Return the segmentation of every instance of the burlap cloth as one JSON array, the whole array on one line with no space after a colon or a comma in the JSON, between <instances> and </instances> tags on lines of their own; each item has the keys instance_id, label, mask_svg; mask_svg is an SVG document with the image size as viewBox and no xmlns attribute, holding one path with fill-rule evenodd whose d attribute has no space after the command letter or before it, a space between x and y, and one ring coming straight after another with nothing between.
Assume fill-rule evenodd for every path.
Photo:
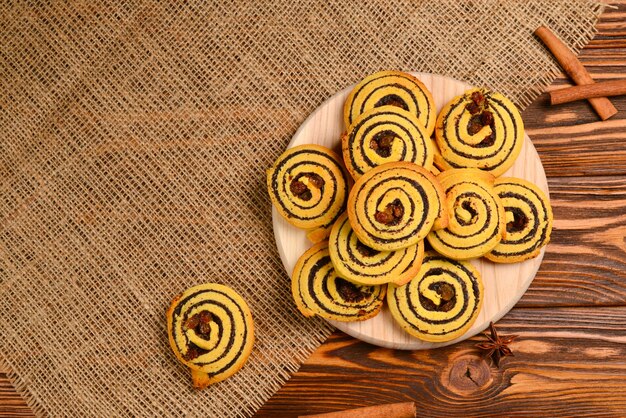
<instances>
[{"instance_id":1,"label":"burlap cloth","mask_svg":"<svg viewBox=\"0 0 626 418\"><path fill-rule=\"evenodd\" d=\"M385 1L369 3L338 0L316 3L274 0L270 2L160 3L44 2L38 6L4 3L0 12L0 182L0 355L17 388L36 412L43 415L133 416L158 415L249 416L267 400L331 332L329 324L299 316L291 300L287 276L277 254L271 224L270 204L264 186L264 171L283 150L299 125L320 103L339 90L378 69L430 71L498 89L523 107L539 94L560 69L531 33L540 24L547 24L576 51L594 35L594 25L604 6L594 1L431 2ZM172 297L189 286L209 281L229 284L250 303L256 323L256 346L246 366L235 376L200 393L191 388L188 370L177 363L167 343L164 313Z\"/></svg>"}]
</instances>

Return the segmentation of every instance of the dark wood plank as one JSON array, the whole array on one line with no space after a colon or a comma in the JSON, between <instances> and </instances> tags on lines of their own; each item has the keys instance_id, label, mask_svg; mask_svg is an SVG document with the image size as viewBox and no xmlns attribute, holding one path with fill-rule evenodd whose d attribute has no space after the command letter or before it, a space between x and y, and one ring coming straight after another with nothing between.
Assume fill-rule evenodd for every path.
<instances>
[{"instance_id":1,"label":"dark wood plank","mask_svg":"<svg viewBox=\"0 0 626 418\"><path fill-rule=\"evenodd\" d=\"M601 122L587 101L581 101L554 106L550 106L548 93L544 93L523 112L523 117L527 131L539 153L548 177L563 176L626 175L626 96L614 97L610 100L620 112L608 121ZM580 53L579 58L595 80L608 80L626 77L626 32L624 23L626 14L626 1L616 2L617 9L607 9L600 19L598 26L599 33ZM562 72L556 79L550 89L560 88L571 84L571 80Z\"/></svg>"},{"instance_id":2,"label":"dark wood plank","mask_svg":"<svg viewBox=\"0 0 626 418\"><path fill-rule=\"evenodd\" d=\"M544 93L523 113L526 129L538 152L548 177L573 176L626 175L626 96L610 98L619 111L617 115L606 121L601 121L586 101L574 102L550 107L548 94ZM626 65L622 71L626 73Z\"/></svg>"},{"instance_id":3,"label":"dark wood plank","mask_svg":"<svg viewBox=\"0 0 626 418\"><path fill-rule=\"evenodd\" d=\"M297 374L258 412L257 417L291 417L301 414L319 413L356 407L413 400L418 403L421 417L496 416L576 416L585 415L626 416L626 307L592 309L578 308L536 309L515 309L497 326L503 334L520 334L519 339L511 345L516 356L504 359L499 370L488 365L474 345L485 338L479 337L443 349L413 352L383 349L355 340L338 331L305 363Z\"/></svg>"},{"instance_id":4,"label":"dark wood plank","mask_svg":"<svg viewBox=\"0 0 626 418\"><path fill-rule=\"evenodd\" d=\"M0 370L0 415L2 418L17 417L35 417L32 411L28 406L23 398L16 392L7 375L7 370Z\"/></svg>"},{"instance_id":5,"label":"dark wood plank","mask_svg":"<svg viewBox=\"0 0 626 418\"><path fill-rule=\"evenodd\" d=\"M571 306L626 305L626 193L626 177L620 177L549 177L549 185L555 221L551 242L548 247L540 269L529 289L520 301L519 306Z\"/></svg>"}]
</instances>

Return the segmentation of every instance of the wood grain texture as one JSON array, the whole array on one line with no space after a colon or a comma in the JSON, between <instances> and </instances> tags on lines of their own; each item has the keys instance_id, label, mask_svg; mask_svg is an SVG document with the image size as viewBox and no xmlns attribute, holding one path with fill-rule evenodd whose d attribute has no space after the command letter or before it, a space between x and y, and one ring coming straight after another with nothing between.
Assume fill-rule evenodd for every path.
<instances>
[{"instance_id":1,"label":"wood grain texture","mask_svg":"<svg viewBox=\"0 0 626 418\"><path fill-rule=\"evenodd\" d=\"M294 376L258 413L258 417L291 417L306 413L316 413L389 402L418 401L423 416L565 416L569 415L626 416L626 177L626 97L616 97L611 100L620 112L610 120L602 123L586 101L550 106L547 92L537 99L522 115L547 172L555 214L555 230L540 271L520 303L497 326L505 334L520 334L519 340L512 345L515 357L505 359L500 370L488 367L473 347L480 337L443 349L415 352L397 351L373 347L338 332L322 345ZM617 9L607 9L598 24L599 33L578 57L596 81L626 78L626 0L621 0ZM22 399L11 387L4 370L0 370L0 417L32 417ZM560 75L551 88L561 88L572 83L565 75Z\"/></svg>"},{"instance_id":2,"label":"wood grain texture","mask_svg":"<svg viewBox=\"0 0 626 418\"><path fill-rule=\"evenodd\" d=\"M532 284L517 306L609 306L626 304L626 196L626 177L548 177L555 222L551 240L539 271Z\"/></svg>"},{"instance_id":3,"label":"wood grain texture","mask_svg":"<svg viewBox=\"0 0 626 418\"><path fill-rule=\"evenodd\" d=\"M578 416L584 414L595 414L607 416L624 416L626 412L626 334L626 307L592 309L578 308L514 309L497 326L502 334L519 334L518 340L511 345L516 356L503 359L500 370L489 366L474 345L485 338L476 337L451 347L425 351L405 351L382 349L355 340L337 332L305 363L297 374L258 412L257 417L276 417L327 412L343 408L413 400L418 403L419 417L487 416Z\"/></svg>"},{"instance_id":4,"label":"wood grain texture","mask_svg":"<svg viewBox=\"0 0 626 418\"><path fill-rule=\"evenodd\" d=\"M26 403L26 401L16 392L7 375L7 370L0 369L0 417L4 418L15 417L31 417L35 415L33 413Z\"/></svg>"},{"instance_id":5,"label":"wood grain texture","mask_svg":"<svg viewBox=\"0 0 626 418\"><path fill-rule=\"evenodd\" d=\"M626 174L626 125L625 112L622 111L608 121L599 121L586 103L576 102L550 107L548 94L544 94L523 113L528 132L540 156L548 178L564 176L602 176ZM626 97L616 97L614 102L618 108L626 110Z\"/></svg>"}]
</instances>

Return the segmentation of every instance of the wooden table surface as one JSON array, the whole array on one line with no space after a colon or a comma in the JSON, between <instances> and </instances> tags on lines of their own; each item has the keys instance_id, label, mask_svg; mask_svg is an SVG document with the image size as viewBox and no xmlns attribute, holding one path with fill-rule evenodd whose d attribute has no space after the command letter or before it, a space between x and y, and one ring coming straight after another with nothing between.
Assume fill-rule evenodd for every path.
<instances>
[{"instance_id":1,"label":"wooden table surface","mask_svg":"<svg viewBox=\"0 0 626 418\"><path fill-rule=\"evenodd\" d=\"M611 99L620 112L608 121L601 122L586 101L551 107L545 93L523 112L525 124L542 160L548 177L555 220L553 235L540 271L522 300L497 325L501 333L521 335L511 346L516 356L506 358L499 369L488 365L474 346L483 337L477 337L450 347L427 351L397 351L375 347L337 332L312 355L295 375L258 412L257 417L288 417L391 402L416 401L422 416L484 416L489 415L562 416L583 415L626 416L626 96ZM626 78L626 0L622 0L617 9L607 9L598 23L599 33L580 54L580 59L596 80ZM6 370L0 370L0 417L33 416L7 378ZM558 88L570 83L565 75L560 75L550 88Z\"/></svg>"}]
</instances>

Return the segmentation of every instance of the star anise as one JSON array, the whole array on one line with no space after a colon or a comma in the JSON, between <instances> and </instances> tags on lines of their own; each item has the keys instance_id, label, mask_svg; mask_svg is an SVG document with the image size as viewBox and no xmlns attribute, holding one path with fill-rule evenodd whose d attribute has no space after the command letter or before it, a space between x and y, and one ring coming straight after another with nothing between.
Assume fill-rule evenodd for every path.
<instances>
[{"instance_id":1,"label":"star anise","mask_svg":"<svg viewBox=\"0 0 626 418\"><path fill-rule=\"evenodd\" d=\"M519 335L499 336L492 321L490 323L489 329L490 331L490 335L486 332L482 333L487 337L488 341L483 343L476 344L477 347L485 351L485 357L491 357L491 358L498 369L500 361L503 357L510 356L514 356L511 350L508 346L512 341L516 339Z\"/></svg>"}]
</instances>

